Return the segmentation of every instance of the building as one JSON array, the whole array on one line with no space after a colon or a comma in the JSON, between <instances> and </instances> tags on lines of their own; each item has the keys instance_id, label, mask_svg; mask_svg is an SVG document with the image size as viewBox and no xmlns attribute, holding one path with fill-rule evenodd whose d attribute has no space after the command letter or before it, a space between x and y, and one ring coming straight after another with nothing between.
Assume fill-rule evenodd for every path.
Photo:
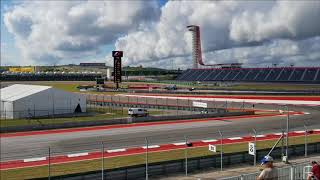
<instances>
[{"instance_id":1,"label":"building","mask_svg":"<svg viewBox=\"0 0 320 180\"><path fill-rule=\"evenodd\" d=\"M56 89L50 86L28 85L16 84L0 89L1 111L1 118L13 119L24 118L32 118L36 117L49 116L61 114L68 114L82 112L86 112L86 97L83 95L64 91Z\"/></svg>"},{"instance_id":2,"label":"building","mask_svg":"<svg viewBox=\"0 0 320 180\"><path fill-rule=\"evenodd\" d=\"M89 67L105 67L106 65L106 63L80 63L80 66Z\"/></svg>"}]
</instances>

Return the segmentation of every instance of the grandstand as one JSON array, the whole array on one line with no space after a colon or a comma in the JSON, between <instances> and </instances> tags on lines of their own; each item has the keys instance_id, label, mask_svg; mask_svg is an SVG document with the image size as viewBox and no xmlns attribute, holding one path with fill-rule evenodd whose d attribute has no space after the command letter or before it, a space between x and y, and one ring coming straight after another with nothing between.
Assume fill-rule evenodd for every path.
<instances>
[{"instance_id":1,"label":"grandstand","mask_svg":"<svg viewBox=\"0 0 320 180\"><path fill-rule=\"evenodd\" d=\"M257 68L242 68L241 63L212 64L205 64L202 59L201 42L200 27L196 25L187 26L188 30L192 32L192 39L193 69L188 69L178 76L176 80L183 81L207 81L218 82L222 81L237 82L270 82L293 83L299 83L320 84L320 67L279 67ZM204 69L198 68L199 64L202 67L212 67L209 69Z\"/></svg>"},{"instance_id":2,"label":"grandstand","mask_svg":"<svg viewBox=\"0 0 320 180\"><path fill-rule=\"evenodd\" d=\"M102 74L100 73L78 73L74 72L68 73L59 73L61 72L55 73L51 72L25 73L14 73L2 72L0 76L0 81L95 81L97 77L98 78L102 78Z\"/></svg>"},{"instance_id":3,"label":"grandstand","mask_svg":"<svg viewBox=\"0 0 320 180\"><path fill-rule=\"evenodd\" d=\"M223 68L201 69L189 69L185 71L177 77L177 80L182 81L206 81L219 82L223 81L232 82L272 82L295 83L301 83L320 84L320 67L272 67L270 68Z\"/></svg>"}]
</instances>

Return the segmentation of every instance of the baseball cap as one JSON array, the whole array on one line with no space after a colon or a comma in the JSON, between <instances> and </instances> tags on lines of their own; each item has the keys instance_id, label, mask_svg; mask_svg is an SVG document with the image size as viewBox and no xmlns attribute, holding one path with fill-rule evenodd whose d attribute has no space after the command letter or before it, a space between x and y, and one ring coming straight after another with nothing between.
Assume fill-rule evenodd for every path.
<instances>
[{"instance_id":1,"label":"baseball cap","mask_svg":"<svg viewBox=\"0 0 320 180\"><path fill-rule=\"evenodd\" d=\"M264 156L264 157L261 161L261 163L262 165L267 163L268 162L273 162L273 158L271 156L267 155L268 156Z\"/></svg>"}]
</instances>

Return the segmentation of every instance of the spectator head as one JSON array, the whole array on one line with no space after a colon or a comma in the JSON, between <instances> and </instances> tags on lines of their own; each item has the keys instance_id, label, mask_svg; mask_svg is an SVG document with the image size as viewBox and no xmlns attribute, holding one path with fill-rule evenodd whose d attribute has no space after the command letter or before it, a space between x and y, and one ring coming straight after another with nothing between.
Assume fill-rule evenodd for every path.
<instances>
[{"instance_id":1,"label":"spectator head","mask_svg":"<svg viewBox=\"0 0 320 180\"><path fill-rule=\"evenodd\" d=\"M311 164L313 165L318 164L316 161L312 161Z\"/></svg>"},{"instance_id":2,"label":"spectator head","mask_svg":"<svg viewBox=\"0 0 320 180\"><path fill-rule=\"evenodd\" d=\"M273 165L273 158L271 156L267 155L268 156L264 156L264 157L261 161L261 165L267 165L265 166L269 167Z\"/></svg>"}]
</instances>

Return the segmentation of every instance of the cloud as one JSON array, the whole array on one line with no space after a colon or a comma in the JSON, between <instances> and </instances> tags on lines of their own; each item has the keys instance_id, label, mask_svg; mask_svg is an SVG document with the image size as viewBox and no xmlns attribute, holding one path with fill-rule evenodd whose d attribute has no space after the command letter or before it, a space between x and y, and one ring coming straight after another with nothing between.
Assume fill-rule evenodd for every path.
<instances>
[{"instance_id":1,"label":"cloud","mask_svg":"<svg viewBox=\"0 0 320 180\"><path fill-rule=\"evenodd\" d=\"M137 65L171 68L173 66L183 68L188 68L192 67L191 52L191 35L185 27L192 24L199 25L201 29L203 55L206 63L241 62L253 65L268 65L274 63L286 65L293 63L303 65L313 65L319 63L320 41L320 24L317 20L320 15L320 2L315 0L301 1L186 1L169 1L161 8L156 1L34 1L17 4L4 14L4 21L8 31L14 35L16 44L20 50L23 58L20 63L69 63L85 57L99 58L93 57L100 53L105 53L102 48L113 46L118 50L124 50L124 64L132 66ZM111 54L107 54L105 59L110 59Z\"/></svg>"},{"instance_id":2,"label":"cloud","mask_svg":"<svg viewBox=\"0 0 320 180\"><path fill-rule=\"evenodd\" d=\"M116 41L116 48L124 51L127 58L126 63L131 64L147 63L160 66L164 64L161 59L174 60L174 64L179 67L186 67L186 63L191 68L191 34L186 30L186 26L192 24L199 25L201 29L202 41L202 46L206 63L241 62L247 62L251 64L266 64L277 63L281 64L293 62L299 65L298 60L294 60L298 53L304 62L300 64L305 65L305 62L314 61L305 52L316 54L320 49L318 46L311 51L304 48L304 43L309 42L309 45L320 43L320 23L317 22L317 17L320 17L320 1L224 1L169 1L161 10L161 14L160 21L154 26L150 28L130 33ZM176 57L185 57L184 61Z\"/></svg>"},{"instance_id":3,"label":"cloud","mask_svg":"<svg viewBox=\"0 0 320 180\"><path fill-rule=\"evenodd\" d=\"M317 19L320 15L320 1L296 1L292 2L286 1L277 1L272 8L266 11L245 11L234 17L232 20L230 28L230 38L238 42L246 42L261 41L276 38L306 38L315 36L320 35L320 23L316 23Z\"/></svg>"},{"instance_id":4,"label":"cloud","mask_svg":"<svg viewBox=\"0 0 320 180\"><path fill-rule=\"evenodd\" d=\"M8 31L14 35L17 47L20 49L24 60L29 62L40 63L57 63L61 62L66 63L70 57L76 58L80 58L85 55L97 53L102 46L114 43L119 36L148 27L152 21L156 21L159 16L160 10L156 1L63 1L33 1L19 4L4 14L4 21Z\"/></svg>"}]
</instances>

